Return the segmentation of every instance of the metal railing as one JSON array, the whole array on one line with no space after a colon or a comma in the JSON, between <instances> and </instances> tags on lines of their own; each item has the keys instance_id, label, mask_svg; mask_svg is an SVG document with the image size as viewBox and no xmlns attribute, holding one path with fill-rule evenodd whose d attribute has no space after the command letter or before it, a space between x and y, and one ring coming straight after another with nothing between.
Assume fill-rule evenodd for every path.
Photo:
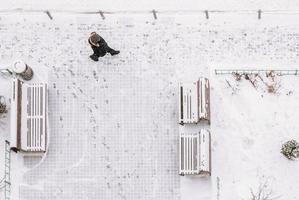
<instances>
[{"instance_id":1,"label":"metal railing","mask_svg":"<svg viewBox=\"0 0 299 200\"><path fill-rule=\"evenodd\" d=\"M206 19L210 19L212 14L223 14L227 13L246 14L252 14L256 15L259 20L262 18L262 15L271 14L271 15L275 14L284 15L299 15L299 10L260 10L262 9L256 10L194 10L190 9L182 10L158 10L154 9L150 10L103 10L99 9L95 10L70 10L48 9L27 9L17 8L15 9L0 9L0 16L2 12L3 13L39 13L46 14L50 20L55 19L51 13L77 14L99 14L104 21L106 19L105 15L120 14L148 14L152 15L154 19L158 19L158 15L169 14L177 15L192 14L196 14L204 16Z\"/></svg>"},{"instance_id":2,"label":"metal railing","mask_svg":"<svg viewBox=\"0 0 299 200\"><path fill-rule=\"evenodd\" d=\"M261 69L226 69L215 69L215 74L218 75L238 74L254 74L267 73L272 72L278 75L299 75L299 70L296 69L292 70L281 70Z\"/></svg>"}]
</instances>

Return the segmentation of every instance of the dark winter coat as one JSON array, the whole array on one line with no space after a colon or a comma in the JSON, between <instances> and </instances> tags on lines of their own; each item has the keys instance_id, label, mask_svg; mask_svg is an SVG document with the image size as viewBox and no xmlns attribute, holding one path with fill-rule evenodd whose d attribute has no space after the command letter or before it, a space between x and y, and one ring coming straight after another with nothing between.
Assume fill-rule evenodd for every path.
<instances>
[{"instance_id":1,"label":"dark winter coat","mask_svg":"<svg viewBox=\"0 0 299 200\"><path fill-rule=\"evenodd\" d=\"M90 41L90 37L88 40L89 44L90 44L92 49L93 49L94 54L98 56L99 57L104 57L107 52L110 53L114 51L114 50L109 47L105 40L101 37L100 36L100 40L96 43L100 45L98 46L93 45Z\"/></svg>"}]
</instances>

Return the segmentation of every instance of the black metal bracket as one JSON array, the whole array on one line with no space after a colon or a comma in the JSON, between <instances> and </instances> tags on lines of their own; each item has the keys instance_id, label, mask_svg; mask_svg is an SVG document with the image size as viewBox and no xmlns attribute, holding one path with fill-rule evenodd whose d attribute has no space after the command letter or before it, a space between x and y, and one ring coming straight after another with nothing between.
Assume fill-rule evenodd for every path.
<instances>
[{"instance_id":1,"label":"black metal bracket","mask_svg":"<svg viewBox=\"0 0 299 200\"><path fill-rule=\"evenodd\" d=\"M261 15L262 11L260 10L258 10L258 19L260 20L261 19Z\"/></svg>"},{"instance_id":2,"label":"black metal bracket","mask_svg":"<svg viewBox=\"0 0 299 200\"><path fill-rule=\"evenodd\" d=\"M53 19L53 18L50 12L48 10L46 11L45 12L52 21Z\"/></svg>"},{"instance_id":3,"label":"black metal bracket","mask_svg":"<svg viewBox=\"0 0 299 200\"><path fill-rule=\"evenodd\" d=\"M156 10L152 10L153 16L156 21L157 19L157 11Z\"/></svg>"},{"instance_id":4,"label":"black metal bracket","mask_svg":"<svg viewBox=\"0 0 299 200\"><path fill-rule=\"evenodd\" d=\"M103 11L100 10L99 12L102 19L105 20L105 17Z\"/></svg>"},{"instance_id":5,"label":"black metal bracket","mask_svg":"<svg viewBox=\"0 0 299 200\"><path fill-rule=\"evenodd\" d=\"M206 19L209 19L209 14L208 10L203 11L205 12Z\"/></svg>"}]
</instances>

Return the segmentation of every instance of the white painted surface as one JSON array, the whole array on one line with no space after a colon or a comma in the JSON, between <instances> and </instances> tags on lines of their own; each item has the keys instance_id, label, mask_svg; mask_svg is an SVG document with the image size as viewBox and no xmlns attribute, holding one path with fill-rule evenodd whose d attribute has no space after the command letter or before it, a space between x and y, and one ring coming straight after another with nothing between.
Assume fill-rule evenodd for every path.
<instances>
[{"instance_id":1,"label":"white painted surface","mask_svg":"<svg viewBox=\"0 0 299 200\"><path fill-rule=\"evenodd\" d=\"M255 10L262 9L267 10L271 9L282 10L298 10L299 6L299 2L291 0L274 0L270 1L258 0L255 1L251 0L213 0L209 1L203 0L149 0L115 0L111 1L85 0L66 0L62 1L58 0L47 1L33 0L10 0L12 1L1 0L1 9L13 9L17 8L32 9L55 9L62 10L66 9L71 10L139 10L150 10L154 9L161 10L204 10L208 9L221 10Z\"/></svg>"},{"instance_id":2,"label":"white painted surface","mask_svg":"<svg viewBox=\"0 0 299 200\"><path fill-rule=\"evenodd\" d=\"M14 159L14 194L22 200L39 199L91 199L101 197L112 199L173 199L180 198L188 200L209 199L236 200L249 198L250 187L256 188L260 179L270 177L273 192L285 199L298 200L298 161L292 162L287 160L279 153L281 145L285 140L294 139L299 140L297 132L298 128L298 77L290 76L277 77L281 87L276 94L268 94L261 83L256 91L247 81L237 82L230 76L215 76L212 70L216 68L271 68L296 69L299 61L299 33L297 16L263 15L262 20L257 20L256 14L218 14L213 15L208 21L198 15L164 16L155 21L149 16L112 16L103 21L97 16L54 15L54 21L49 21L46 15L1 15L0 27L1 57L3 61L12 60L20 56L33 67L39 77L44 77L48 68L50 79L50 108L51 140L49 154L36 166L40 160L25 158L22 166L20 157ZM177 88L178 82L191 79L195 80L201 76L209 76L211 81L211 97L212 175L209 179L178 178L177 170L178 157L177 153L178 131ZM93 30L98 30L111 46L122 51L117 57L104 57L97 63L91 61L88 57L91 52L87 42L88 34ZM1 140L5 138L9 121L1 118L3 122ZM7 80L1 79L1 93L8 95ZM227 86L226 79L236 88L235 93ZM128 172L135 173L132 179L123 178ZM279 6L274 1L272 6Z\"/></svg>"}]
</instances>

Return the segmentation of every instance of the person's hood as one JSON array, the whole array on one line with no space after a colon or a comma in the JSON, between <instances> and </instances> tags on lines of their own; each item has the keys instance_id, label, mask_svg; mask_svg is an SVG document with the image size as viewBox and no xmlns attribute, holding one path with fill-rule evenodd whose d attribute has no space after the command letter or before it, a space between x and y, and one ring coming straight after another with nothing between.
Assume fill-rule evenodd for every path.
<instances>
[{"instance_id":1,"label":"person's hood","mask_svg":"<svg viewBox=\"0 0 299 200\"><path fill-rule=\"evenodd\" d=\"M93 45L97 46L98 43L101 39L100 35L96 34L98 33L93 32L93 34L92 32L90 37L89 40Z\"/></svg>"}]
</instances>

